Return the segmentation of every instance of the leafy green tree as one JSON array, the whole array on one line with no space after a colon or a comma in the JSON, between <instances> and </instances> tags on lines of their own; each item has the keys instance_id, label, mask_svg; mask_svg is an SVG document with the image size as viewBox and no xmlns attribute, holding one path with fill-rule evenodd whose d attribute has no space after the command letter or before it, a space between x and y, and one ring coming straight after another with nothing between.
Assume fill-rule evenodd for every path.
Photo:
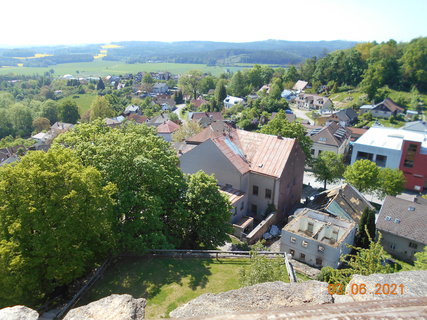
<instances>
[{"instance_id":1,"label":"leafy green tree","mask_svg":"<svg viewBox=\"0 0 427 320\"><path fill-rule=\"evenodd\" d=\"M198 123L194 121L186 121L181 127L181 128L174 132L172 139L175 142L179 142L184 141L184 140L189 138L202 131L202 129Z\"/></svg>"},{"instance_id":2,"label":"leafy green tree","mask_svg":"<svg viewBox=\"0 0 427 320\"><path fill-rule=\"evenodd\" d=\"M281 94L283 90L283 87L281 82L279 79L277 82L277 80L273 82L270 89L269 96L274 99L279 100L281 99Z\"/></svg>"},{"instance_id":3,"label":"leafy green tree","mask_svg":"<svg viewBox=\"0 0 427 320\"><path fill-rule=\"evenodd\" d=\"M201 79L199 85L201 94L202 93L207 94L210 89L215 89L215 84L214 77L212 76L206 76Z\"/></svg>"},{"instance_id":4,"label":"leafy green tree","mask_svg":"<svg viewBox=\"0 0 427 320\"><path fill-rule=\"evenodd\" d=\"M374 191L377 187L377 182L379 171L379 169L375 163L369 160L363 159L355 162L351 165L347 167L345 171L343 176L346 181L351 184L357 189L361 192L369 192Z\"/></svg>"},{"instance_id":5,"label":"leafy green tree","mask_svg":"<svg viewBox=\"0 0 427 320\"><path fill-rule=\"evenodd\" d=\"M34 129L38 132L49 129L51 125L49 119L41 117L34 119L32 125Z\"/></svg>"},{"instance_id":6,"label":"leafy green tree","mask_svg":"<svg viewBox=\"0 0 427 320\"><path fill-rule=\"evenodd\" d=\"M67 284L84 275L107 255L111 252L115 245L111 230L113 201L111 196L116 191L113 184L104 184L100 174L94 167L84 167L69 150L57 149L46 152L38 151L29 153L13 165L0 167L0 252L0 300L7 304L17 304L36 305L57 287Z\"/></svg>"},{"instance_id":7,"label":"leafy green tree","mask_svg":"<svg viewBox=\"0 0 427 320\"><path fill-rule=\"evenodd\" d=\"M380 198L383 198L388 195L392 196L396 196L397 194L401 193L404 188L405 182L406 182L405 177L402 171L398 169L385 168L381 168L379 171L378 178L377 193Z\"/></svg>"},{"instance_id":8,"label":"leafy green tree","mask_svg":"<svg viewBox=\"0 0 427 320\"><path fill-rule=\"evenodd\" d=\"M214 98L218 106L223 106L223 102L224 100L227 96L225 85L225 80L221 80L218 80L215 88Z\"/></svg>"},{"instance_id":9,"label":"leafy green tree","mask_svg":"<svg viewBox=\"0 0 427 320\"><path fill-rule=\"evenodd\" d=\"M184 198L185 208L188 213L188 219L184 233L184 246L187 248L195 247L214 248L225 243L229 238L228 234L233 232L230 223L231 211L232 207L225 195L221 194L218 188L216 179L201 171L194 174L186 176L187 180L187 186Z\"/></svg>"},{"instance_id":10,"label":"leafy green tree","mask_svg":"<svg viewBox=\"0 0 427 320\"><path fill-rule=\"evenodd\" d=\"M239 97L243 97L247 95L250 91L250 89L248 85L248 82L244 75L242 71L237 71L233 76L230 81L229 88L231 91L232 95Z\"/></svg>"},{"instance_id":11,"label":"leafy green tree","mask_svg":"<svg viewBox=\"0 0 427 320\"><path fill-rule=\"evenodd\" d=\"M58 109L59 107L57 102L52 100L47 100L42 104L41 111L41 117L49 119L50 123L53 124L58 121Z\"/></svg>"},{"instance_id":12,"label":"leafy green tree","mask_svg":"<svg viewBox=\"0 0 427 320\"><path fill-rule=\"evenodd\" d=\"M97 90L100 91L104 90L105 89L105 85L102 79L100 77L99 80L97 84Z\"/></svg>"},{"instance_id":13,"label":"leafy green tree","mask_svg":"<svg viewBox=\"0 0 427 320\"><path fill-rule=\"evenodd\" d=\"M59 105L59 113L58 111L59 118L62 122L75 124L80 118L78 107L75 101L74 101L70 99L66 99L62 101L61 101Z\"/></svg>"},{"instance_id":14,"label":"leafy green tree","mask_svg":"<svg viewBox=\"0 0 427 320\"><path fill-rule=\"evenodd\" d=\"M97 96L91 105L90 118L91 122L92 121L99 118L103 119L107 117L113 117L115 113L112 107L106 98L101 96Z\"/></svg>"},{"instance_id":15,"label":"leafy green tree","mask_svg":"<svg viewBox=\"0 0 427 320\"><path fill-rule=\"evenodd\" d=\"M260 244L254 246L250 252L250 257L251 255L249 266L241 268L240 273L240 280L243 286L248 286L260 283L277 281L281 281L288 282L288 277L285 265L284 266L283 258L269 258L266 256L259 253L261 251L267 251L267 249Z\"/></svg>"},{"instance_id":16,"label":"leafy green tree","mask_svg":"<svg viewBox=\"0 0 427 320\"><path fill-rule=\"evenodd\" d=\"M54 142L54 147L63 144L72 148L81 159L84 165L91 165L97 168L101 173L106 182L114 183L118 189L115 208L115 231L119 236L121 250L141 252L148 248L166 248L174 245L179 247L183 232L186 227L185 220L186 213L182 206L182 193L185 188L185 180L179 166L179 161L175 152L166 141L156 135L154 129L143 125L129 124L115 129L105 126L101 120L96 120L88 124L82 124L75 126L73 130L59 136Z\"/></svg>"},{"instance_id":17,"label":"leafy green tree","mask_svg":"<svg viewBox=\"0 0 427 320\"><path fill-rule=\"evenodd\" d=\"M182 91L180 90L174 94L174 99L177 104L182 104L184 102L183 95Z\"/></svg>"},{"instance_id":18,"label":"leafy green tree","mask_svg":"<svg viewBox=\"0 0 427 320\"><path fill-rule=\"evenodd\" d=\"M189 94L195 99L197 99L197 97L200 92L200 81L202 78L202 72L198 70L192 70L187 73L181 76L179 80L179 86L182 90L184 93Z\"/></svg>"},{"instance_id":19,"label":"leafy green tree","mask_svg":"<svg viewBox=\"0 0 427 320\"><path fill-rule=\"evenodd\" d=\"M283 78L284 83L292 83L292 86L288 86L285 88L290 89L296 81L300 79L300 75L299 75L298 71L294 65L291 65L287 70Z\"/></svg>"},{"instance_id":20,"label":"leafy green tree","mask_svg":"<svg viewBox=\"0 0 427 320\"><path fill-rule=\"evenodd\" d=\"M413 39L406 47L400 61L402 64L402 71L404 80L408 83L409 86L415 85L418 89L424 92L427 91L427 37Z\"/></svg>"},{"instance_id":21,"label":"leafy green tree","mask_svg":"<svg viewBox=\"0 0 427 320\"><path fill-rule=\"evenodd\" d=\"M339 181L343 174L345 170L345 166L343 160L343 156L333 153L335 152L326 151L322 152L318 158L313 160L313 171L317 181L324 181L324 189L326 189L327 183L331 183Z\"/></svg>"},{"instance_id":22,"label":"leafy green tree","mask_svg":"<svg viewBox=\"0 0 427 320\"><path fill-rule=\"evenodd\" d=\"M8 110L9 114L9 118L13 126L13 129L16 136L21 136L25 137L30 135L32 131L32 114L29 108L20 103L16 103Z\"/></svg>"},{"instance_id":23,"label":"leafy green tree","mask_svg":"<svg viewBox=\"0 0 427 320\"><path fill-rule=\"evenodd\" d=\"M424 246L424 250L420 252L417 252L414 254L415 258L414 265L415 269L420 270L427 270L427 246Z\"/></svg>"},{"instance_id":24,"label":"leafy green tree","mask_svg":"<svg viewBox=\"0 0 427 320\"><path fill-rule=\"evenodd\" d=\"M146 72L143 77L142 80L142 82L148 84L152 84L154 83L154 79L152 78L150 73L148 72Z\"/></svg>"},{"instance_id":25,"label":"leafy green tree","mask_svg":"<svg viewBox=\"0 0 427 320\"><path fill-rule=\"evenodd\" d=\"M9 114L7 111L7 110L0 109L0 139L13 134L13 125L11 121L10 122Z\"/></svg>"},{"instance_id":26,"label":"leafy green tree","mask_svg":"<svg viewBox=\"0 0 427 320\"><path fill-rule=\"evenodd\" d=\"M356 238L356 245L362 248L369 248L371 239L375 238L376 229L375 222L375 211L367 207L366 207L362 214L358 227L358 232Z\"/></svg>"},{"instance_id":27,"label":"leafy green tree","mask_svg":"<svg viewBox=\"0 0 427 320\"><path fill-rule=\"evenodd\" d=\"M306 132L304 128L301 123L294 121L295 122L290 122L287 120L285 112L281 109L277 114L275 118L266 125L261 128L261 133L276 135L289 138L296 138L300 146L304 152L306 157L306 162L310 163L312 158L311 153L311 148L313 143L310 137L306 136Z\"/></svg>"}]
</instances>

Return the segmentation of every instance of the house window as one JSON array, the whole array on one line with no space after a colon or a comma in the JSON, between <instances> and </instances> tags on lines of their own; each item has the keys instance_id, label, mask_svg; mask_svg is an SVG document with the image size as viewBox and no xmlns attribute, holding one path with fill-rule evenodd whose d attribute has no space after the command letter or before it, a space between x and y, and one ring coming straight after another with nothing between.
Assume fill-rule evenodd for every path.
<instances>
[{"instance_id":1,"label":"house window","mask_svg":"<svg viewBox=\"0 0 427 320\"><path fill-rule=\"evenodd\" d=\"M271 199L272 192L271 189L265 189L265 198L267 199Z\"/></svg>"},{"instance_id":2,"label":"house window","mask_svg":"<svg viewBox=\"0 0 427 320\"><path fill-rule=\"evenodd\" d=\"M316 258L316 265L321 266L322 266L322 259L320 258Z\"/></svg>"},{"instance_id":3,"label":"house window","mask_svg":"<svg viewBox=\"0 0 427 320\"><path fill-rule=\"evenodd\" d=\"M293 258L295 254L295 250L291 249L290 249L289 253L290 253Z\"/></svg>"},{"instance_id":4,"label":"house window","mask_svg":"<svg viewBox=\"0 0 427 320\"><path fill-rule=\"evenodd\" d=\"M258 196L258 192L259 190L258 186L254 185L253 186L253 195L254 195Z\"/></svg>"},{"instance_id":5,"label":"house window","mask_svg":"<svg viewBox=\"0 0 427 320\"><path fill-rule=\"evenodd\" d=\"M376 161L375 161L377 165L381 167L385 167L387 159L387 156L379 155L376 156Z\"/></svg>"},{"instance_id":6,"label":"house window","mask_svg":"<svg viewBox=\"0 0 427 320\"><path fill-rule=\"evenodd\" d=\"M311 155L314 155L315 153L315 149L311 149Z\"/></svg>"},{"instance_id":7,"label":"house window","mask_svg":"<svg viewBox=\"0 0 427 320\"><path fill-rule=\"evenodd\" d=\"M290 241L291 243L295 243L296 242L296 238L294 237L290 237Z\"/></svg>"},{"instance_id":8,"label":"house window","mask_svg":"<svg viewBox=\"0 0 427 320\"><path fill-rule=\"evenodd\" d=\"M319 245L318 247L318 251L320 252L324 252L325 248L324 247Z\"/></svg>"},{"instance_id":9,"label":"house window","mask_svg":"<svg viewBox=\"0 0 427 320\"><path fill-rule=\"evenodd\" d=\"M409 244L409 248L410 247L414 249L417 249L418 245L416 243L410 242Z\"/></svg>"},{"instance_id":10,"label":"house window","mask_svg":"<svg viewBox=\"0 0 427 320\"><path fill-rule=\"evenodd\" d=\"M360 152L360 151L357 153L356 160L366 159L372 161L373 159L373 155L372 153Z\"/></svg>"},{"instance_id":11,"label":"house window","mask_svg":"<svg viewBox=\"0 0 427 320\"><path fill-rule=\"evenodd\" d=\"M301 244L302 246L306 248L307 246L308 248L308 242L304 240L303 240Z\"/></svg>"},{"instance_id":12,"label":"house window","mask_svg":"<svg viewBox=\"0 0 427 320\"><path fill-rule=\"evenodd\" d=\"M236 216L237 214L237 208L234 208L233 212L233 216Z\"/></svg>"},{"instance_id":13,"label":"house window","mask_svg":"<svg viewBox=\"0 0 427 320\"><path fill-rule=\"evenodd\" d=\"M305 254L304 253L300 253L300 258L301 260L305 260Z\"/></svg>"},{"instance_id":14,"label":"house window","mask_svg":"<svg viewBox=\"0 0 427 320\"><path fill-rule=\"evenodd\" d=\"M390 246L390 247L393 251L396 247L394 243L393 242Z\"/></svg>"},{"instance_id":15,"label":"house window","mask_svg":"<svg viewBox=\"0 0 427 320\"><path fill-rule=\"evenodd\" d=\"M406 155L404 163L404 167L408 168L412 168L414 163L415 157L417 150L417 145L415 144L409 144Z\"/></svg>"},{"instance_id":16,"label":"house window","mask_svg":"<svg viewBox=\"0 0 427 320\"><path fill-rule=\"evenodd\" d=\"M251 206L251 213L255 215L257 214L257 205L253 204Z\"/></svg>"},{"instance_id":17,"label":"house window","mask_svg":"<svg viewBox=\"0 0 427 320\"><path fill-rule=\"evenodd\" d=\"M308 222L307 228L307 232L309 233L313 233L314 223L312 222Z\"/></svg>"},{"instance_id":18,"label":"house window","mask_svg":"<svg viewBox=\"0 0 427 320\"><path fill-rule=\"evenodd\" d=\"M240 207L241 212L244 208L244 201L242 201Z\"/></svg>"}]
</instances>

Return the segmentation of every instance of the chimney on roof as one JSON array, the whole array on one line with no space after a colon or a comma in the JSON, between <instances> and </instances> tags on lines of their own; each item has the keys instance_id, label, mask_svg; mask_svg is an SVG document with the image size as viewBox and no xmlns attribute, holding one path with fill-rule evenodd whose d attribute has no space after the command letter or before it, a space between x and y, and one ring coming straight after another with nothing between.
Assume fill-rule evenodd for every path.
<instances>
[{"instance_id":1,"label":"chimney on roof","mask_svg":"<svg viewBox=\"0 0 427 320\"><path fill-rule=\"evenodd\" d=\"M279 136L278 134L277 139L283 140L283 138L280 134Z\"/></svg>"},{"instance_id":2,"label":"chimney on roof","mask_svg":"<svg viewBox=\"0 0 427 320\"><path fill-rule=\"evenodd\" d=\"M178 152L181 156L183 154L182 150L178 150Z\"/></svg>"}]
</instances>

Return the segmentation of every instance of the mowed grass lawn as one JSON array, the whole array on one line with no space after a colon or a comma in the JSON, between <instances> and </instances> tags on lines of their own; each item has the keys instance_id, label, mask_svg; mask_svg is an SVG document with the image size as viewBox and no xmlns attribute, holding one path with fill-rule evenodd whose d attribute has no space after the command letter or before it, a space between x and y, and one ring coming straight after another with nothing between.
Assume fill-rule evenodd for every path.
<instances>
[{"instance_id":1,"label":"mowed grass lawn","mask_svg":"<svg viewBox=\"0 0 427 320\"><path fill-rule=\"evenodd\" d=\"M126 258L111 266L104 275L88 292L78 304L84 305L112 294L130 294L135 298L147 298L146 319L157 319L168 316L169 312L204 293L219 293L241 287L239 273L241 267L248 265L249 259L204 259L184 258L145 257L141 258Z\"/></svg>"}]
</instances>

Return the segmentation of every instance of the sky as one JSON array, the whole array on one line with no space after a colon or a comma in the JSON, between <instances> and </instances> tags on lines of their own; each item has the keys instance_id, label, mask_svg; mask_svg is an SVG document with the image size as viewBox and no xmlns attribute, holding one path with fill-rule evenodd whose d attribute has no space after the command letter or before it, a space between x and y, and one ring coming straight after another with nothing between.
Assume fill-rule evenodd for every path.
<instances>
[{"instance_id":1,"label":"sky","mask_svg":"<svg viewBox=\"0 0 427 320\"><path fill-rule=\"evenodd\" d=\"M316 41L321 40L386 41L390 39L406 42L414 38L427 35L427 0L268 0L261 1L243 0L119 0L114 1L102 0L0 0L0 46L17 46L102 43L118 41L179 41L196 40L242 42L272 39L300 41Z\"/></svg>"}]
</instances>

